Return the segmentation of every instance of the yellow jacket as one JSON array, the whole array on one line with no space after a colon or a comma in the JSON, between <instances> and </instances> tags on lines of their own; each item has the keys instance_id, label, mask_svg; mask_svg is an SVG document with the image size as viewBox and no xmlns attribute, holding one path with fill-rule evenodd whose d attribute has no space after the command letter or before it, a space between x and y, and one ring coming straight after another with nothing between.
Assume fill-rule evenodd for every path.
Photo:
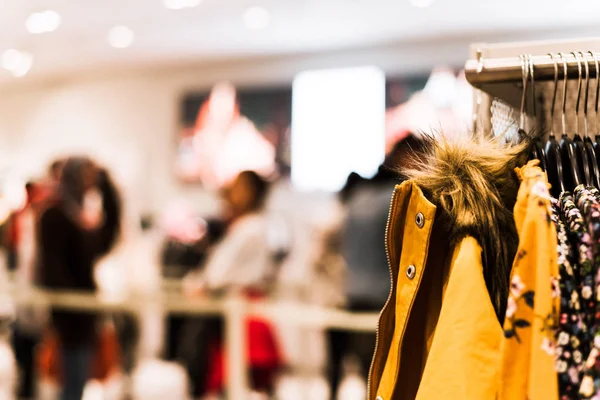
<instances>
[{"instance_id":1,"label":"yellow jacket","mask_svg":"<svg viewBox=\"0 0 600 400\"><path fill-rule=\"evenodd\" d=\"M444 142L429 143L425 162L416 169L407 173L411 179L395 187L391 204L386 239L392 286L390 296L380 315L375 353L369 376L368 399L437 400L444 399L477 400L512 399L511 394L522 389L522 381L513 377L519 374L531 374L531 363L523 361L519 367L503 364L502 350L509 351L498 315L504 316L507 305L490 294L490 274L496 269L504 274L507 285L512 263L517 250L518 237L511 210L527 209L535 203L526 196L519 196L519 204L515 204L519 182L512 169L523 160L523 147L506 150L487 142L469 147ZM512 350L527 359L532 352L530 347ZM549 230L544 237L548 246L542 249L554 251ZM468 208L476 201L486 204L480 209ZM504 389L500 398L500 386L510 382L516 386ZM488 232L495 240L478 242ZM544 369L544 377L556 379L556 375ZM532 224L518 222L519 230ZM539 241L532 245L541 246L543 242Z\"/></svg>"}]
</instances>

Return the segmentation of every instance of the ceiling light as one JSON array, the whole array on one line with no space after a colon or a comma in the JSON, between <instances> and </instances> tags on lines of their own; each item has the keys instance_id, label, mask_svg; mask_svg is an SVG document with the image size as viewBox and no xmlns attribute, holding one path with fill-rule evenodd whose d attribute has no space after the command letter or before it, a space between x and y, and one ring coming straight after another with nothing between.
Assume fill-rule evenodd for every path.
<instances>
[{"instance_id":1,"label":"ceiling light","mask_svg":"<svg viewBox=\"0 0 600 400\"><path fill-rule=\"evenodd\" d=\"M7 49L2 54L2 60L1 58L3 68L10 71L18 67L21 61L21 56L22 58L21 52L15 49Z\"/></svg>"},{"instance_id":2,"label":"ceiling light","mask_svg":"<svg viewBox=\"0 0 600 400\"><path fill-rule=\"evenodd\" d=\"M129 28L125 26L115 26L109 30L108 35L108 39L109 43L112 47L119 48L126 48L131 46L135 38L133 31Z\"/></svg>"},{"instance_id":3,"label":"ceiling light","mask_svg":"<svg viewBox=\"0 0 600 400\"><path fill-rule=\"evenodd\" d=\"M432 5L435 1L436 0L410 0L410 3L414 6L420 8L426 8Z\"/></svg>"},{"instance_id":4,"label":"ceiling light","mask_svg":"<svg viewBox=\"0 0 600 400\"><path fill-rule=\"evenodd\" d=\"M32 13L27 19L25 23L26 28L30 33L34 34L38 34L51 32L56 30L59 26L61 22L61 17L56 11L50 10L45 11Z\"/></svg>"},{"instance_id":5,"label":"ceiling light","mask_svg":"<svg viewBox=\"0 0 600 400\"><path fill-rule=\"evenodd\" d=\"M202 3L202 0L163 0L163 4L165 8L173 10L179 10L189 8L193 8L197 6Z\"/></svg>"},{"instance_id":6,"label":"ceiling light","mask_svg":"<svg viewBox=\"0 0 600 400\"><path fill-rule=\"evenodd\" d=\"M243 19L245 26L249 29L258 30L266 28L269 24L271 20L271 15L267 9L261 7L255 6L253 7L247 8L243 14Z\"/></svg>"},{"instance_id":7,"label":"ceiling light","mask_svg":"<svg viewBox=\"0 0 600 400\"><path fill-rule=\"evenodd\" d=\"M8 49L2 53L1 62L2 68L8 71L12 74L17 77L21 77L27 74L31 68L33 63L33 55L29 53L20 51L15 49Z\"/></svg>"},{"instance_id":8,"label":"ceiling light","mask_svg":"<svg viewBox=\"0 0 600 400\"><path fill-rule=\"evenodd\" d=\"M33 62L33 57L31 54L27 53L23 53L22 57L21 62L18 67L11 71L14 76L17 77L22 77L26 75L30 70L32 66Z\"/></svg>"}]
</instances>

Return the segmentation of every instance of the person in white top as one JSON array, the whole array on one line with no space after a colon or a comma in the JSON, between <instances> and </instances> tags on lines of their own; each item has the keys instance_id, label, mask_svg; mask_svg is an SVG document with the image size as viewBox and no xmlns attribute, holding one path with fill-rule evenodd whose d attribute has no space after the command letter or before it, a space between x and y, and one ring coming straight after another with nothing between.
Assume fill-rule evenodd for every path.
<instances>
[{"instance_id":1,"label":"person in white top","mask_svg":"<svg viewBox=\"0 0 600 400\"><path fill-rule=\"evenodd\" d=\"M188 295L199 295L224 290L236 290L242 292L250 299L256 299L264 296L275 275L275 258L268 239L268 219L264 210L265 200L268 194L269 183L252 170L240 173L224 193L231 223L226 235L209 256L203 271L198 275L185 277L184 288ZM270 392L273 388L275 375L281 363L281 358L275 336L269 322L261 319L250 318L246 325L248 338L249 364L252 388L262 392ZM206 372L208 376L201 376L200 379L207 379L206 389L208 393L215 394L222 390L224 379L223 373L218 366L222 364L222 344L215 346L217 356L209 361L210 365ZM201 340L200 342L210 343L212 340ZM204 336L210 337L210 332L205 332Z\"/></svg>"},{"instance_id":2,"label":"person in white top","mask_svg":"<svg viewBox=\"0 0 600 400\"><path fill-rule=\"evenodd\" d=\"M227 288L248 289L262 289L273 271L273 258L268 241L268 224L266 215L262 212L269 186L268 182L253 171L243 171L224 192L228 215L231 222L226 235L209 256L204 268L199 276L189 276L185 281L184 286L189 294L206 290L213 291Z\"/></svg>"}]
</instances>

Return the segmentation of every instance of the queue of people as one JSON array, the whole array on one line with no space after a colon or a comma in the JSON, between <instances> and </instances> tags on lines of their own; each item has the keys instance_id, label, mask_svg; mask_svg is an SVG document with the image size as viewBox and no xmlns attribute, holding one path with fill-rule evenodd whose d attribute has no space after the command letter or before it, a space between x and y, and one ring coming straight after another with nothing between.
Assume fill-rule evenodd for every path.
<instances>
[{"instance_id":1,"label":"queue of people","mask_svg":"<svg viewBox=\"0 0 600 400\"><path fill-rule=\"evenodd\" d=\"M389 195L397 178L383 167L377 176L369 180L352 175L337 199L329 197L330 212L312 217L306 208L294 205L300 196L284 182L273 183L254 171L243 171L220 192L224 208L219 216L208 219L194 217L184 229L187 235L174 233L177 229L155 226L153 217L144 216L141 228L161 231L161 244L157 250L157 265L162 263L162 275L182 282L182 296L199 299L223 296L235 292L251 301L264 299L289 300L357 311L378 311L387 297L389 280L383 240ZM15 276L31 285L57 291L95 291L97 287L94 271L98 264L118 244L123 229L121 196L108 171L87 157L70 157L52 164L47 178L27 185L27 202L5 223L4 242ZM103 380L115 370L130 372L131 367L123 367L125 353L136 353L136 346L119 324L102 315L64 310L52 310L48 313L30 308L18 311L12 342L19 369L19 397L35 398L41 380L51 381L58 386L60 400L82 399L86 382L93 378ZM351 399L342 393L363 393L374 342L374 334L351 334L341 331L302 331L271 320L252 318L246 322L250 384L253 390L266 396L275 394L279 384L295 374L311 373L322 378L329 388L324 398ZM221 398L226 386L223 321L216 317L168 317L162 355L164 359L181 366L186 372L190 395L196 398ZM298 337L313 340L309 351L299 351ZM355 377L353 390L343 389L349 375ZM170 266L186 264L174 274Z\"/></svg>"}]
</instances>

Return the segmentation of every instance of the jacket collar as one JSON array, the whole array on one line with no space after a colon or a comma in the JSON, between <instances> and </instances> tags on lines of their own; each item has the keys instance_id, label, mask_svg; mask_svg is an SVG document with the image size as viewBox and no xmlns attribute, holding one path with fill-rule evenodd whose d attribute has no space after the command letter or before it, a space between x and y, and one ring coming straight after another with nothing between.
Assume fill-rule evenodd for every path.
<instances>
[{"instance_id":1,"label":"jacket collar","mask_svg":"<svg viewBox=\"0 0 600 400\"><path fill-rule=\"evenodd\" d=\"M368 389L370 398L375 398L375 392L379 386L386 360L384 355L388 354L395 341L401 341L400 337L396 336L390 340L389 335L394 332L396 323L402 324L401 330L405 328L413 297L417 291L423 275L429 244L437 207L427 199L420 187L414 181L406 181L401 184L395 186L391 201L385 235L386 252L389 266L391 287L388 298L382 310L379 321L373 361L369 375ZM402 292L404 300L401 305L396 302L398 290ZM410 249L403 255L401 255L405 242ZM400 263L401 257L410 257L410 260ZM410 264L412 271L407 269Z\"/></svg>"}]
</instances>

